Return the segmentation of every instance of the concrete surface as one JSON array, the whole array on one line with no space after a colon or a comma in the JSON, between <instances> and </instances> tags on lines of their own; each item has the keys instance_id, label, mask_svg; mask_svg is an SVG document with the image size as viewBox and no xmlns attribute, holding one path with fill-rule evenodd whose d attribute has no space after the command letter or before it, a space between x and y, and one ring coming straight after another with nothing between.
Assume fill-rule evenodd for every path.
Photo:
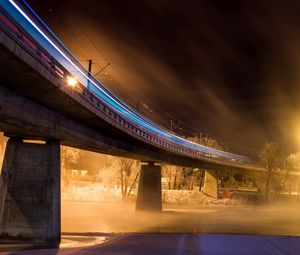
<instances>
[{"instance_id":1,"label":"concrete surface","mask_svg":"<svg viewBox=\"0 0 300 255\"><path fill-rule=\"evenodd\" d=\"M0 186L1 191L0 210L0 236L7 238L39 241L60 242L60 234L61 230L60 225L61 220L60 215L61 211L60 206L60 142L50 142L43 144L24 143L22 139L18 138L10 138L7 144L5 153Z\"/></svg>"},{"instance_id":2,"label":"concrete surface","mask_svg":"<svg viewBox=\"0 0 300 255\"><path fill-rule=\"evenodd\" d=\"M49 64L42 61L37 53L32 51L21 41L17 34L8 34L5 28L0 28L0 86L18 94L18 96L10 92L9 99L7 90L0 98L0 130L18 135L29 135L52 138L61 141L63 145L79 147L83 149L97 151L115 155L132 157L147 161L159 161L181 166L209 169L227 169L235 168L241 171L264 171L264 169L251 165L239 164L234 162L205 158L199 158L186 154L175 144L168 146L164 145L171 142L158 138L138 125L131 122L100 100L79 83L73 90L66 86L66 80L57 75L56 71ZM69 73L54 60L53 64L58 66L67 74Z\"/></svg>"},{"instance_id":3,"label":"concrete surface","mask_svg":"<svg viewBox=\"0 0 300 255\"><path fill-rule=\"evenodd\" d=\"M157 165L153 162L141 162L141 168L138 188L136 204L136 210L155 211L162 211L162 198L161 175L161 165Z\"/></svg>"},{"instance_id":4,"label":"concrete surface","mask_svg":"<svg viewBox=\"0 0 300 255\"><path fill-rule=\"evenodd\" d=\"M214 198L217 199L218 195L218 190L217 175L217 171L209 170L205 170L204 184L202 188L203 193L204 193L209 196Z\"/></svg>"}]
</instances>

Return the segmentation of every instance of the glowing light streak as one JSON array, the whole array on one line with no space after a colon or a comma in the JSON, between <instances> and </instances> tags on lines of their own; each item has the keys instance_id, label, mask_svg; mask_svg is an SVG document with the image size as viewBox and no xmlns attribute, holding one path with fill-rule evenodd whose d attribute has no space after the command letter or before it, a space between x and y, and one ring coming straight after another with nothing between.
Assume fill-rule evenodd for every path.
<instances>
[{"instance_id":1,"label":"glowing light streak","mask_svg":"<svg viewBox=\"0 0 300 255\"><path fill-rule=\"evenodd\" d=\"M213 154L223 157L231 159L233 158L241 160L244 160L248 158L242 156L210 148L184 139L178 136L159 126L155 123L147 119L140 115L130 107L125 104L118 98L113 94L103 85L97 80L93 76L89 77L82 69L78 66L79 62L76 58L60 41L52 32L41 19L37 16L28 4L24 1L25 4L43 25L50 34L59 42L61 47L69 54L73 57L77 64L76 64L50 39L30 17L16 4L14 0L9 0L10 4L32 25L34 29L36 29L51 46L74 68L74 71L70 71L65 65L65 68L75 76L77 75L74 73L80 73L86 81L88 80L94 86L90 89L96 96L105 101L108 105L112 106L115 110L135 123L156 135L159 135L160 137L185 147L202 152ZM69 85L74 86L78 81L73 77ZM1 5L5 5L3 1ZM100 87L103 86L104 88Z\"/></svg>"}]
</instances>

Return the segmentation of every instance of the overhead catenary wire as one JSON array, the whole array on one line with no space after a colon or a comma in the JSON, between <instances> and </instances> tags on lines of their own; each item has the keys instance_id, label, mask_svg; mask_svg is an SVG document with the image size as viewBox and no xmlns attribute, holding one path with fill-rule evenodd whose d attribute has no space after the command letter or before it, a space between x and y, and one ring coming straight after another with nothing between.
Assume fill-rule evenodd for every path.
<instances>
[{"instance_id":1,"label":"overhead catenary wire","mask_svg":"<svg viewBox=\"0 0 300 255\"><path fill-rule=\"evenodd\" d=\"M110 66L123 80L125 83L130 84L128 80L117 67L113 64L109 57L107 57L104 53L94 42L91 38L88 33L86 33L79 22L74 17L71 17L71 21L76 25L76 32L80 32L89 42L98 53L107 63L107 64L98 71L95 75L96 75L102 72L106 67ZM155 108L160 112L167 116L168 116L169 120L175 121L179 122L174 126L176 130L177 126L181 125L187 127L185 128L180 127L180 129L190 133L193 134L196 132L198 132L199 128L194 127L191 125L179 119L165 110L139 91L134 89L135 92L145 100L149 104L151 108ZM84 52L87 58L91 59L87 49L80 41L77 37L72 30L68 30L77 43ZM166 123L165 127L169 128L169 124L168 126L169 121L165 121ZM63 21L68 27L70 25ZM51 9L52 14L55 13ZM156 115L156 119L158 119L158 118ZM62 21L60 18L60 22ZM99 63L98 65L101 67ZM109 78L111 78L112 79L110 75ZM163 119L159 118L161 120ZM152 117L154 116L149 116Z\"/></svg>"},{"instance_id":2,"label":"overhead catenary wire","mask_svg":"<svg viewBox=\"0 0 300 255\"><path fill-rule=\"evenodd\" d=\"M91 38L82 28L79 22L73 17L72 16L72 20L76 25L77 31L79 31L89 42L93 47L107 63L102 69L96 73L97 74L104 70L102 70L109 66L122 78L125 83L130 84L128 80L123 74L112 62L110 58L105 55L103 51L99 49L99 47L95 44ZM181 128L181 130L187 132L191 134L195 134L199 129L181 120L168 112L154 102L142 93L139 91L134 89L135 92L151 105L151 109L153 106L166 116L168 116L169 119L174 121L174 120L178 122L177 125L185 126L187 128ZM212 136L207 134L207 136L211 137ZM204 131L203 134L205 134Z\"/></svg>"},{"instance_id":3,"label":"overhead catenary wire","mask_svg":"<svg viewBox=\"0 0 300 255\"><path fill-rule=\"evenodd\" d=\"M185 133L185 135L189 134L194 136L200 133L198 128L194 127L191 125L181 120L168 112L154 102L138 90L134 89L137 95L143 98L143 100L147 102L151 109L155 108L159 112L168 117L168 120L160 118L152 113L151 115L143 113L145 115L149 118L160 122L159 126L160 125L170 130L170 121L177 121L177 123L172 123L174 124L173 128L173 132L177 130L181 136ZM104 67L96 62L93 63L103 67L96 74L101 73L105 68L109 66L126 84L131 84L127 78L123 74L112 62L110 58L105 55L103 51L99 49L99 47L95 44L91 38L82 28L80 24L76 19L72 18L72 20L76 26L76 32L80 33L88 40L91 45L106 62L107 63ZM90 56L89 51L78 39L72 31L71 33L78 44L84 51L85 55L87 55L87 58L92 59L88 56ZM213 137L205 132L200 132L208 137L213 138ZM130 95L129 96L133 98L131 99L136 101L137 99ZM131 107L135 108L135 103L133 103ZM108 77L112 80L111 76Z\"/></svg>"},{"instance_id":4,"label":"overhead catenary wire","mask_svg":"<svg viewBox=\"0 0 300 255\"><path fill-rule=\"evenodd\" d=\"M134 90L137 94L145 100L152 110L154 106L154 108L170 118L170 120L167 120L160 118L152 113L150 116L146 111L142 112L149 118L160 122L160 125L170 130L169 121L173 121L176 120L178 123L174 125L174 129L180 130L181 134L183 130L186 133L195 134L195 131L198 131L198 129L184 122L171 114L162 108L146 96L139 91L138 90ZM97 75L103 71L103 70L109 66L122 78L125 83L130 84L128 80L123 74L116 66L112 64L112 62L104 53L94 42L88 34L82 28L79 22L73 17L71 17L71 21L76 25L76 32L80 32L89 42L98 53L107 63L107 64L98 71L95 75ZM84 55L89 59L85 60L80 61L88 61L91 59L90 57L89 51L80 41L71 28L69 32L79 46L83 51ZM60 22L62 22L69 27L69 24L63 20L60 19ZM54 14L53 10L51 9L52 14ZM187 129L180 126L182 126L189 128ZM107 76L112 80L111 76ZM101 65L97 63L100 67ZM137 98L132 98L135 100ZM96 64L95 62L92 64Z\"/></svg>"}]
</instances>

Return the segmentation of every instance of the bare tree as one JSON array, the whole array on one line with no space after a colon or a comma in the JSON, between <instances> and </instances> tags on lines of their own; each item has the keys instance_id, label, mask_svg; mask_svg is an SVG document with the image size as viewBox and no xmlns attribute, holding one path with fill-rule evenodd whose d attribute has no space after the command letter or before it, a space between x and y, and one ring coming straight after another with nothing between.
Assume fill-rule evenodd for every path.
<instances>
[{"instance_id":1,"label":"bare tree","mask_svg":"<svg viewBox=\"0 0 300 255\"><path fill-rule=\"evenodd\" d=\"M62 173L63 177L61 178L65 181L65 185L68 186L70 177L71 177L71 165L69 164L73 164L77 163L80 157L80 149L65 146L61 146L61 159Z\"/></svg>"},{"instance_id":2,"label":"bare tree","mask_svg":"<svg viewBox=\"0 0 300 255\"><path fill-rule=\"evenodd\" d=\"M167 182L167 186L169 190L173 189L174 190L185 189L189 190L193 190L194 185L195 186L199 186L200 184L199 185L200 171L202 175L202 171L198 169L188 168L179 166L167 165L163 165L162 170L162 176L166 178Z\"/></svg>"},{"instance_id":3,"label":"bare tree","mask_svg":"<svg viewBox=\"0 0 300 255\"><path fill-rule=\"evenodd\" d=\"M193 186L193 172L194 174L193 168L183 167L181 167L180 176L179 180L178 181L177 189L182 189L191 190Z\"/></svg>"},{"instance_id":4,"label":"bare tree","mask_svg":"<svg viewBox=\"0 0 300 255\"><path fill-rule=\"evenodd\" d=\"M268 142L270 143L265 143L264 147L263 147L258 155L261 161L264 165L266 169L266 200L269 201L270 184L271 180L273 177L274 171L277 165L278 157L278 145L272 142Z\"/></svg>"},{"instance_id":5,"label":"bare tree","mask_svg":"<svg viewBox=\"0 0 300 255\"><path fill-rule=\"evenodd\" d=\"M121 191L123 200L127 199L129 196L132 190L135 186L136 185L139 174L139 161L127 158L119 158L118 160L120 173Z\"/></svg>"},{"instance_id":6,"label":"bare tree","mask_svg":"<svg viewBox=\"0 0 300 255\"><path fill-rule=\"evenodd\" d=\"M290 154L287 158L287 166L286 175L283 184L284 185L290 171L291 170L296 171L300 171L300 152L295 152L297 153ZM299 197L300 189L300 180L298 180L298 195Z\"/></svg>"},{"instance_id":7,"label":"bare tree","mask_svg":"<svg viewBox=\"0 0 300 255\"><path fill-rule=\"evenodd\" d=\"M162 170L162 176L166 178L167 180L167 185L169 190L174 189L176 189L178 186L179 176L181 175L182 167L180 167L172 165L163 165Z\"/></svg>"},{"instance_id":8,"label":"bare tree","mask_svg":"<svg viewBox=\"0 0 300 255\"><path fill-rule=\"evenodd\" d=\"M119 163L117 158L113 156L107 155L105 155L104 160L104 166L98 171L97 176L102 184L103 184L105 188L109 188L110 189L120 185L119 174Z\"/></svg>"},{"instance_id":9,"label":"bare tree","mask_svg":"<svg viewBox=\"0 0 300 255\"><path fill-rule=\"evenodd\" d=\"M196 143L212 148L219 150L221 150L223 149L216 140L207 136L200 136L195 135L195 136L186 138L188 139L188 140L193 142Z\"/></svg>"},{"instance_id":10,"label":"bare tree","mask_svg":"<svg viewBox=\"0 0 300 255\"><path fill-rule=\"evenodd\" d=\"M181 188L182 184L182 179L184 175L184 167L176 166L175 169L175 173L173 183L173 189L175 190L179 190Z\"/></svg>"},{"instance_id":11,"label":"bare tree","mask_svg":"<svg viewBox=\"0 0 300 255\"><path fill-rule=\"evenodd\" d=\"M202 189L202 185L204 180L205 173L205 170L201 169L199 169L195 171L196 175L196 179L199 187L199 191L203 190Z\"/></svg>"}]
</instances>

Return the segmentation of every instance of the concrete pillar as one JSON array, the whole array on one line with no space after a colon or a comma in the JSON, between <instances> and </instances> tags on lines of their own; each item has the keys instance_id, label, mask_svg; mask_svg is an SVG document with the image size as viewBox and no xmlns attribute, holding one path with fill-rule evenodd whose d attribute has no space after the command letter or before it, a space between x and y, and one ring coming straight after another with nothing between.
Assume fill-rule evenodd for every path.
<instances>
[{"instance_id":1,"label":"concrete pillar","mask_svg":"<svg viewBox=\"0 0 300 255\"><path fill-rule=\"evenodd\" d=\"M151 211L162 211L162 199L161 176L161 165L153 162L142 162L141 165L140 177L139 181L137 197L136 206L136 210Z\"/></svg>"},{"instance_id":2,"label":"concrete pillar","mask_svg":"<svg viewBox=\"0 0 300 255\"><path fill-rule=\"evenodd\" d=\"M205 170L204 184L202 188L202 192L216 199L218 198L218 188L217 175L217 171L209 170Z\"/></svg>"},{"instance_id":3,"label":"concrete pillar","mask_svg":"<svg viewBox=\"0 0 300 255\"><path fill-rule=\"evenodd\" d=\"M0 184L0 238L23 240L52 243L56 244L60 242L61 227L60 210L60 146L59 142L53 141L43 144L23 143L23 139L10 138L7 144L2 170Z\"/></svg>"}]
</instances>

